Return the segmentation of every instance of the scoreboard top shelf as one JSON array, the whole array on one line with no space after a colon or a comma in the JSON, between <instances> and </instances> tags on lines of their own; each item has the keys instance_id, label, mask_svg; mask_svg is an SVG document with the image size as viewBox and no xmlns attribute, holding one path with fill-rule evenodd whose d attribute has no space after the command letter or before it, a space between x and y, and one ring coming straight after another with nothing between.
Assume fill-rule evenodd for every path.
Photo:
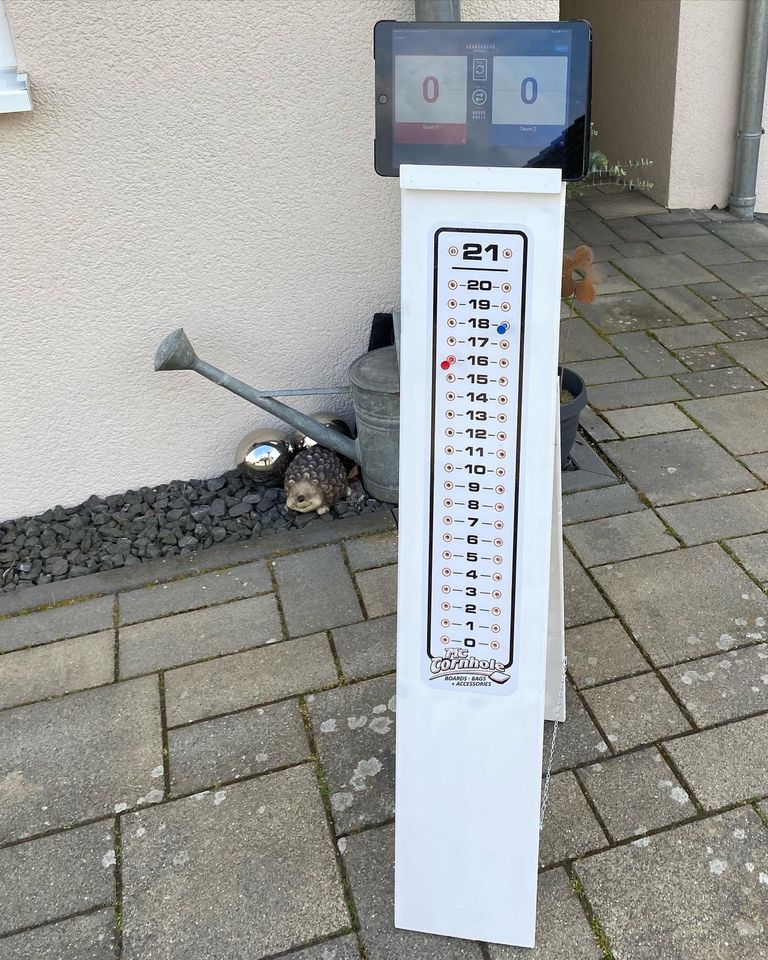
<instances>
[{"instance_id":1,"label":"scoreboard top shelf","mask_svg":"<svg viewBox=\"0 0 768 960\"><path fill-rule=\"evenodd\" d=\"M564 180L580 180L587 171L591 67L591 28L585 21L516 23L442 22L437 23L380 21L374 29L374 53L376 69L376 118L375 169L382 176L398 176L401 164L501 167L539 167L560 169Z\"/></svg>"}]
</instances>

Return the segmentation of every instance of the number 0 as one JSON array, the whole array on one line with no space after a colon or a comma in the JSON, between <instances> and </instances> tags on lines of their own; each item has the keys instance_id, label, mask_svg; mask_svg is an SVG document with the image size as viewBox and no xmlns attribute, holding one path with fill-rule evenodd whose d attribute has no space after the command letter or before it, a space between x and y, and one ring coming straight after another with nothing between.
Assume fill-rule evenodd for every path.
<instances>
[{"instance_id":1,"label":"number 0","mask_svg":"<svg viewBox=\"0 0 768 960\"><path fill-rule=\"evenodd\" d=\"M538 86L536 79L532 77L527 77L523 79L521 86L521 98L524 104L532 104L537 100Z\"/></svg>"},{"instance_id":2,"label":"number 0","mask_svg":"<svg viewBox=\"0 0 768 960\"><path fill-rule=\"evenodd\" d=\"M422 88L424 100L428 103L432 103L436 102L439 96L439 83L437 78L433 76L427 76L423 82Z\"/></svg>"}]
</instances>

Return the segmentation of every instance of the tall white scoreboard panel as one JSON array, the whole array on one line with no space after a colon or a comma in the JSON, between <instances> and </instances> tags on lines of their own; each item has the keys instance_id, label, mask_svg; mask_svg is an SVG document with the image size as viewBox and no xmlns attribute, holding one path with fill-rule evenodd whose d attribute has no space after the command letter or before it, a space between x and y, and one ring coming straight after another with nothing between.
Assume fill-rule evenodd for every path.
<instances>
[{"instance_id":1,"label":"tall white scoreboard panel","mask_svg":"<svg viewBox=\"0 0 768 960\"><path fill-rule=\"evenodd\" d=\"M557 356L564 191L559 170L407 166L399 168L402 195L401 372L401 476L398 619L396 834L396 926L441 934L532 946L534 941L545 676L557 397L553 388Z\"/></svg>"}]
</instances>

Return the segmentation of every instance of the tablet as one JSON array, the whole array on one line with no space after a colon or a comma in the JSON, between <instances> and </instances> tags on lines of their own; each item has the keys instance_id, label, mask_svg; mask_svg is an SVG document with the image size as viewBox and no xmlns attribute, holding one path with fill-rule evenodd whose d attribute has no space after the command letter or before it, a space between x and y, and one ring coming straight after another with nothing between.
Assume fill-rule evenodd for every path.
<instances>
[{"instance_id":1,"label":"tablet","mask_svg":"<svg viewBox=\"0 0 768 960\"><path fill-rule=\"evenodd\" d=\"M411 22L379 21L374 31L376 114L375 170L382 176L398 176L400 164L560 168L564 180L579 180L586 174L588 161L591 66L591 27L586 21L560 22Z\"/></svg>"}]
</instances>

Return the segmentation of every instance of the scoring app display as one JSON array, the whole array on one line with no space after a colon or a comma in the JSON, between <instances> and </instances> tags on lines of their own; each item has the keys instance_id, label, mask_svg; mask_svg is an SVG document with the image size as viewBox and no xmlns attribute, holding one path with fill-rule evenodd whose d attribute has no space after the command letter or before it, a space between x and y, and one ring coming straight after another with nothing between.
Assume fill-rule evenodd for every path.
<instances>
[{"instance_id":1,"label":"scoring app display","mask_svg":"<svg viewBox=\"0 0 768 960\"><path fill-rule=\"evenodd\" d=\"M396 175L401 163L473 166L538 166L562 169L565 180L583 177L588 153L590 58L590 28L585 22L474 24L449 22L428 24L381 22L375 26L376 80L376 170L383 175Z\"/></svg>"},{"instance_id":2,"label":"scoring app display","mask_svg":"<svg viewBox=\"0 0 768 960\"><path fill-rule=\"evenodd\" d=\"M464 144L467 136L467 79L465 58L456 56L400 56L396 58L395 83L395 139L401 143L443 143Z\"/></svg>"},{"instance_id":3,"label":"scoring app display","mask_svg":"<svg viewBox=\"0 0 768 960\"><path fill-rule=\"evenodd\" d=\"M523 359L527 239L521 231L486 229L442 228L436 231L434 248L432 429L429 582L426 678L429 683L510 693L516 687L513 678L518 503L519 422Z\"/></svg>"},{"instance_id":4,"label":"scoring app display","mask_svg":"<svg viewBox=\"0 0 768 960\"><path fill-rule=\"evenodd\" d=\"M565 125L567 110L568 57L551 57L503 56L495 58L493 72L492 124L496 126L505 125L541 125L561 128Z\"/></svg>"}]
</instances>

